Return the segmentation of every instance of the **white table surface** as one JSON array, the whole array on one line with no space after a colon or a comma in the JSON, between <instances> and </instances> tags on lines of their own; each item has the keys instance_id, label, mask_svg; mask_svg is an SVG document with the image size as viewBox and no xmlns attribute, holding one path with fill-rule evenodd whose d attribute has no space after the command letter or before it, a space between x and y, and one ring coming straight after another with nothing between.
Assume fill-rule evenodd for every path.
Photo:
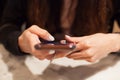
<instances>
[{"instance_id":1,"label":"white table surface","mask_svg":"<svg viewBox=\"0 0 120 80\"><path fill-rule=\"evenodd\" d=\"M59 65L52 64L47 67L44 70L42 74L43 75L34 75L30 69L26 66L25 61L27 58L25 56L19 57L11 55L8 51L7 52L1 44L0 47L0 56L3 56L1 57L0 58L0 75L0 80L32 80L120 80L120 56L114 55L110 55L104 59L102 60L98 63L86 65L87 64L81 61L79 66L75 67L74 64L73 65L74 67L68 67L70 66L65 67L57 66ZM65 61L63 59L64 64L66 65ZM34 65L32 66L36 66L38 65ZM38 70L40 70L39 68Z\"/></svg>"}]
</instances>

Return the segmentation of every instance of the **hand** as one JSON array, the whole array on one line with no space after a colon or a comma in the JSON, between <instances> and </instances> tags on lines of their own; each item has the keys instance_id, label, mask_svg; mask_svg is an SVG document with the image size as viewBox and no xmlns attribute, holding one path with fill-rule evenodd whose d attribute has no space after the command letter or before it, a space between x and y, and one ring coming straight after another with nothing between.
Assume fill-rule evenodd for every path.
<instances>
[{"instance_id":1,"label":"hand","mask_svg":"<svg viewBox=\"0 0 120 80\"><path fill-rule=\"evenodd\" d=\"M98 33L93 35L81 37L72 37L66 36L66 38L68 41L75 42L76 44L76 48L77 52L79 50L80 52L73 53L67 57L72 58L76 60L78 59L82 59L86 60L90 62L95 62L107 56L109 53L118 51L120 48L120 35L118 34L106 34Z\"/></svg>"},{"instance_id":2,"label":"hand","mask_svg":"<svg viewBox=\"0 0 120 80\"><path fill-rule=\"evenodd\" d=\"M26 53L29 53L35 56L40 59L51 58L52 55L49 54L49 51L44 51L36 50L34 47L36 44L41 43L39 39L40 38L42 38L46 40L53 41L54 39L46 30L42 29L39 27L35 25L32 26L24 31L19 37L18 40L18 44L21 50Z\"/></svg>"},{"instance_id":3,"label":"hand","mask_svg":"<svg viewBox=\"0 0 120 80\"><path fill-rule=\"evenodd\" d=\"M53 59L55 59L55 58L61 58L61 57L65 57L72 52L71 51L73 51L75 47L75 44L74 43L68 43L68 42L66 42L66 40L62 40L60 42L61 45L60 45L58 50L55 50L55 52L56 54L55 54ZM57 45L56 47L58 47ZM62 47L62 46L64 46ZM63 49L62 49L63 48ZM66 49L65 48L66 48Z\"/></svg>"}]
</instances>

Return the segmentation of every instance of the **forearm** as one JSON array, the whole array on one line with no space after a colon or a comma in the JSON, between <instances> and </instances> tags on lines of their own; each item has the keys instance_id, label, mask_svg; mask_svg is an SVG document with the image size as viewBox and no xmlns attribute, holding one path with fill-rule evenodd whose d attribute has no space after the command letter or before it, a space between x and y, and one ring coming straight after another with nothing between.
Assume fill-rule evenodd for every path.
<instances>
[{"instance_id":1,"label":"forearm","mask_svg":"<svg viewBox=\"0 0 120 80\"><path fill-rule=\"evenodd\" d=\"M5 48L11 52L12 53L16 55L23 55L26 53L21 52L20 48L19 50L18 41L18 37L20 36L21 32L21 26L26 20L26 10L27 12L26 7L26 0L13 0L11 3L11 0L8 0L5 8L2 17L0 25L0 41L3 45L4 43Z\"/></svg>"},{"instance_id":2,"label":"forearm","mask_svg":"<svg viewBox=\"0 0 120 80\"><path fill-rule=\"evenodd\" d=\"M118 33L112 33L111 37L112 35L113 37L113 41L111 42L115 41L117 43L113 44L113 46L115 51L112 52L119 52L120 50L120 34ZM112 44L111 43L111 45L112 45Z\"/></svg>"},{"instance_id":3,"label":"forearm","mask_svg":"<svg viewBox=\"0 0 120 80\"><path fill-rule=\"evenodd\" d=\"M11 24L11 26L9 23L8 25L4 25L0 27L0 41L5 47L5 48L13 54L16 55L25 55L25 53L21 52L20 48L19 50L18 41L18 37L19 37L21 33L20 29L16 29L18 28L16 26Z\"/></svg>"}]
</instances>

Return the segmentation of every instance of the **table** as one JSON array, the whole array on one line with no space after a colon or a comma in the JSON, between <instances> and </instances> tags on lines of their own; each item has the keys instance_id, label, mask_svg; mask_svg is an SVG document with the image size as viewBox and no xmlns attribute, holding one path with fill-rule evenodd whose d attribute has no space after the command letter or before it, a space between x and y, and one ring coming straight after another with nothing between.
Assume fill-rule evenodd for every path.
<instances>
[{"instance_id":1,"label":"table","mask_svg":"<svg viewBox=\"0 0 120 80\"><path fill-rule=\"evenodd\" d=\"M0 80L18 80L120 80L120 56L119 56L116 54L112 54L102 60L98 63L87 65L81 65L73 68L71 67L64 67L53 64L50 64L45 70L42 75L33 75L26 65L25 64L26 56L15 56L11 54L4 48L2 44L0 46L0 55L3 57L0 57Z\"/></svg>"}]
</instances>

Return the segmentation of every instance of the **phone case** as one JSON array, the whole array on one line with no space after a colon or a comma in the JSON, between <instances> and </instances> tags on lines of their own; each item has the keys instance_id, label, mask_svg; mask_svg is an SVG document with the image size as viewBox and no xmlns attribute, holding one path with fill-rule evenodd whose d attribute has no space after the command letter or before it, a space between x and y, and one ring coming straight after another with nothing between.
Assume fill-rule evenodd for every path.
<instances>
[{"instance_id":1,"label":"phone case","mask_svg":"<svg viewBox=\"0 0 120 80\"><path fill-rule=\"evenodd\" d=\"M74 47L76 47L74 43L69 43L62 41L62 43L60 42L46 42L40 43L35 45L35 48L38 50L72 50L76 48Z\"/></svg>"}]
</instances>

